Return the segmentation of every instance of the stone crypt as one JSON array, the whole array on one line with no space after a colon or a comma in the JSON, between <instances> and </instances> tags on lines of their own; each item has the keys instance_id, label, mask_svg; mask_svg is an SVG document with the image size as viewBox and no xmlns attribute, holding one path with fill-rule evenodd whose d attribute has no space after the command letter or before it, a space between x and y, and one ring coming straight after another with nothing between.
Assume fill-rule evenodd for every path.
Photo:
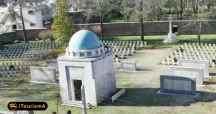
<instances>
[{"instance_id":1,"label":"stone crypt","mask_svg":"<svg viewBox=\"0 0 216 114\"><path fill-rule=\"evenodd\" d=\"M110 48L105 48L95 33L87 30L80 30L74 34L70 40L69 45L66 49L65 55L58 57L59 77L60 93L63 105L82 107L82 103L81 88L83 84L84 86L85 95L86 103L87 107L93 106L97 106L101 102L106 99L109 99L116 91L116 85L115 76L112 58L112 53Z\"/></svg>"}]
</instances>

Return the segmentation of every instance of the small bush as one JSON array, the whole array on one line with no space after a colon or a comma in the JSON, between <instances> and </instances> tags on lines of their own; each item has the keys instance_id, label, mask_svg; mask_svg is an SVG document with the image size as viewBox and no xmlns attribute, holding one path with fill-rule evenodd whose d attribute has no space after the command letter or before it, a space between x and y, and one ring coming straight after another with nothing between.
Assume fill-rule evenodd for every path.
<instances>
[{"instance_id":1,"label":"small bush","mask_svg":"<svg viewBox=\"0 0 216 114\"><path fill-rule=\"evenodd\" d=\"M53 59L58 57L59 55L64 53L65 51L65 49L63 48L59 48L61 49L55 49L50 52L49 53L47 58L49 59Z\"/></svg>"},{"instance_id":2,"label":"small bush","mask_svg":"<svg viewBox=\"0 0 216 114\"><path fill-rule=\"evenodd\" d=\"M45 40L43 41L50 39L48 40L52 40L52 36L53 37L51 32L49 31L41 31L38 36L41 40Z\"/></svg>"}]
</instances>

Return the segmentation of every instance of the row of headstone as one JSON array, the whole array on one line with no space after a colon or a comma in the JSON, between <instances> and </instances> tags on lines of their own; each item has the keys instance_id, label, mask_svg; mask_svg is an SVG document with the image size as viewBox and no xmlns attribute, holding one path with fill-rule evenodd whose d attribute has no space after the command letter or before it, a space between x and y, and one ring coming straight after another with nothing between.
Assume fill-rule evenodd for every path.
<instances>
[{"instance_id":1,"label":"row of headstone","mask_svg":"<svg viewBox=\"0 0 216 114\"><path fill-rule=\"evenodd\" d=\"M26 74L30 72L29 67L30 65L31 67L32 63L31 61L35 60L39 60L47 56L49 50L55 48L57 48L57 46L55 42L45 41L31 41L27 43L17 43L13 44L5 45L0 50L0 76L5 77L9 77L16 76L21 73L22 74Z\"/></svg>"},{"instance_id":2,"label":"row of headstone","mask_svg":"<svg viewBox=\"0 0 216 114\"><path fill-rule=\"evenodd\" d=\"M103 42L105 46L111 47L112 49L113 54L113 58L125 59L129 56L132 56L136 51L136 49L142 48L147 45L147 42L139 41L112 41L104 40Z\"/></svg>"},{"instance_id":3,"label":"row of headstone","mask_svg":"<svg viewBox=\"0 0 216 114\"><path fill-rule=\"evenodd\" d=\"M8 77L13 77L17 76L17 72L15 71L0 71L0 77L5 77L3 78Z\"/></svg>"},{"instance_id":4,"label":"row of headstone","mask_svg":"<svg viewBox=\"0 0 216 114\"><path fill-rule=\"evenodd\" d=\"M8 59L25 58L31 58L29 59L39 58L39 60L42 56L46 56L46 55L50 48L51 49L57 48L56 44L54 43L56 42L44 41L32 41L28 43L18 43L9 45L5 45L3 49L0 49L0 59Z\"/></svg>"},{"instance_id":5,"label":"row of headstone","mask_svg":"<svg viewBox=\"0 0 216 114\"><path fill-rule=\"evenodd\" d=\"M113 54L116 58L116 56L120 58L121 59L126 59L128 56L132 56L135 52L135 48L113 48L112 51Z\"/></svg>"},{"instance_id":6,"label":"row of headstone","mask_svg":"<svg viewBox=\"0 0 216 114\"><path fill-rule=\"evenodd\" d=\"M162 60L161 64L168 65L173 65L177 64L178 60L182 59L191 60L199 60L197 61L207 60L209 63L209 67L215 67L216 65L216 44L211 44L203 43L199 45L198 43L189 43L191 44L185 43L176 49L167 57Z\"/></svg>"},{"instance_id":7,"label":"row of headstone","mask_svg":"<svg viewBox=\"0 0 216 114\"><path fill-rule=\"evenodd\" d=\"M0 64L0 76L4 77L8 77L15 76L19 74L25 74L29 73L29 66L32 65L32 62L30 61L23 62L19 61L2 61Z\"/></svg>"},{"instance_id":8,"label":"row of headstone","mask_svg":"<svg viewBox=\"0 0 216 114\"><path fill-rule=\"evenodd\" d=\"M126 47L130 48L131 47L135 47L136 49L139 48L143 48L141 47L147 46L147 42L143 41L131 41L133 40L129 41L122 41L118 40L118 41L113 40L115 41L106 40L101 41L105 44L103 45L107 45L112 47L116 46L121 47Z\"/></svg>"},{"instance_id":9,"label":"row of headstone","mask_svg":"<svg viewBox=\"0 0 216 114\"><path fill-rule=\"evenodd\" d=\"M0 71L17 71L18 72L28 69L28 67L31 65L15 65L17 66L13 65L6 66L2 65L4 66L0 66Z\"/></svg>"}]
</instances>

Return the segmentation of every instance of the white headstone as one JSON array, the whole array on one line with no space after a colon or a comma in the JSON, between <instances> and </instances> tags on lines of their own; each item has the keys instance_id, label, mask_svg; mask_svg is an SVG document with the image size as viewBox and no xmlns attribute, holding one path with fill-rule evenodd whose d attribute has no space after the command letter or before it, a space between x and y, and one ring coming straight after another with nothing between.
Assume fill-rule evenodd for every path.
<instances>
[{"instance_id":1,"label":"white headstone","mask_svg":"<svg viewBox=\"0 0 216 114\"><path fill-rule=\"evenodd\" d=\"M204 71L204 80L207 80L209 77L209 69L208 71L209 66L209 62L207 61L201 60L203 61L199 60L179 60L179 65L182 66L194 68L201 69L205 70Z\"/></svg>"},{"instance_id":2,"label":"white headstone","mask_svg":"<svg viewBox=\"0 0 216 114\"><path fill-rule=\"evenodd\" d=\"M30 67L31 77L31 82L40 83L56 83L57 79L56 74L56 68L50 67L40 67L32 66Z\"/></svg>"},{"instance_id":3,"label":"white headstone","mask_svg":"<svg viewBox=\"0 0 216 114\"><path fill-rule=\"evenodd\" d=\"M204 78L204 70L203 69L199 69L191 67L181 66L172 66L168 68L170 69L168 70L173 70L171 71L175 73L173 74L179 74L177 75L185 76L189 75L194 77L195 75L196 79L196 83L198 86L203 84Z\"/></svg>"}]
</instances>

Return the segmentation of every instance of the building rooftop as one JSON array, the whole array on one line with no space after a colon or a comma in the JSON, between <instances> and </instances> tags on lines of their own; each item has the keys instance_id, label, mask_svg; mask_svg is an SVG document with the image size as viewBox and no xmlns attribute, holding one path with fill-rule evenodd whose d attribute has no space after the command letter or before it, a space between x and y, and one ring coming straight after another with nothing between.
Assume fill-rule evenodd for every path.
<instances>
[{"instance_id":1,"label":"building rooftop","mask_svg":"<svg viewBox=\"0 0 216 114\"><path fill-rule=\"evenodd\" d=\"M71 37L71 39L69 43L69 48L67 48L71 51L87 50L97 49L103 46L102 45L102 44L99 39L95 33L87 30L81 30L77 32Z\"/></svg>"}]
</instances>

